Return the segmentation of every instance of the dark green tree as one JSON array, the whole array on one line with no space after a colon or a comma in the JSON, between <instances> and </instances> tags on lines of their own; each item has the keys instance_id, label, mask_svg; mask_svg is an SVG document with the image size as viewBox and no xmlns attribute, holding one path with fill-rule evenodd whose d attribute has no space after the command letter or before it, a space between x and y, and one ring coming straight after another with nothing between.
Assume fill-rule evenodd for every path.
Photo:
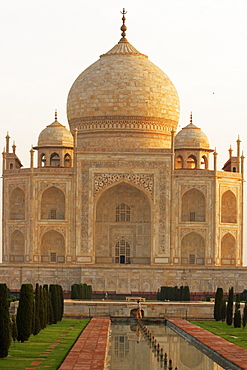
<instances>
[{"instance_id":1,"label":"dark green tree","mask_svg":"<svg viewBox=\"0 0 247 370\"><path fill-rule=\"evenodd\" d=\"M16 319L18 334L17 340L22 342L27 341L30 336L32 332L33 312L33 303L34 299L33 288L31 284L22 284L20 292L19 303L19 305L17 311L17 315Z\"/></svg>"},{"instance_id":2,"label":"dark green tree","mask_svg":"<svg viewBox=\"0 0 247 370\"><path fill-rule=\"evenodd\" d=\"M244 307L242 320L243 328L245 328L247 321L247 301L245 301L245 305Z\"/></svg>"},{"instance_id":3,"label":"dark green tree","mask_svg":"<svg viewBox=\"0 0 247 370\"><path fill-rule=\"evenodd\" d=\"M234 327L238 327L237 328L241 327L241 320L240 303L240 296L238 292L236 295L235 307L234 318Z\"/></svg>"},{"instance_id":4,"label":"dark green tree","mask_svg":"<svg viewBox=\"0 0 247 370\"><path fill-rule=\"evenodd\" d=\"M47 290L44 285L43 288L43 301L44 317L44 323L43 321L44 328L47 326L48 322L48 310L47 306L48 306Z\"/></svg>"},{"instance_id":5,"label":"dark green tree","mask_svg":"<svg viewBox=\"0 0 247 370\"><path fill-rule=\"evenodd\" d=\"M35 297L33 313L33 335L37 335L41 330L41 325L39 311L41 303L40 300L40 292L39 285L40 284L36 283L35 293Z\"/></svg>"},{"instance_id":6,"label":"dark green tree","mask_svg":"<svg viewBox=\"0 0 247 370\"><path fill-rule=\"evenodd\" d=\"M48 324L50 325L54 323L54 314L52 302L50 289L48 292Z\"/></svg>"},{"instance_id":7,"label":"dark green tree","mask_svg":"<svg viewBox=\"0 0 247 370\"><path fill-rule=\"evenodd\" d=\"M8 290L7 286L5 283L1 284L0 285L0 358L3 358L8 356L8 352L11 342L11 330L10 323L9 308L7 299L8 297Z\"/></svg>"},{"instance_id":8,"label":"dark green tree","mask_svg":"<svg viewBox=\"0 0 247 370\"><path fill-rule=\"evenodd\" d=\"M226 301L224 298L222 302L221 313L221 320L223 323L226 319Z\"/></svg>"},{"instance_id":9,"label":"dark green tree","mask_svg":"<svg viewBox=\"0 0 247 370\"><path fill-rule=\"evenodd\" d=\"M180 286L179 293L179 301L183 301L183 291L184 287L182 286Z\"/></svg>"},{"instance_id":10,"label":"dark green tree","mask_svg":"<svg viewBox=\"0 0 247 370\"><path fill-rule=\"evenodd\" d=\"M41 329L44 329L46 325L45 322L44 302L43 289L43 287L41 286L39 286L39 298L40 302L39 311L39 316Z\"/></svg>"},{"instance_id":11,"label":"dark green tree","mask_svg":"<svg viewBox=\"0 0 247 370\"><path fill-rule=\"evenodd\" d=\"M221 319L221 310L223 302L223 289L218 287L215 295L214 312L214 318L216 321L220 321Z\"/></svg>"},{"instance_id":12,"label":"dark green tree","mask_svg":"<svg viewBox=\"0 0 247 370\"><path fill-rule=\"evenodd\" d=\"M233 317L233 288L232 286L229 290L227 306L227 310L226 321L227 325L232 325Z\"/></svg>"},{"instance_id":13,"label":"dark green tree","mask_svg":"<svg viewBox=\"0 0 247 370\"><path fill-rule=\"evenodd\" d=\"M190 291L188 286L184 286L183 291L183 299L181 300L186 301L190 301Z\"/></svg>"}]
</instances>

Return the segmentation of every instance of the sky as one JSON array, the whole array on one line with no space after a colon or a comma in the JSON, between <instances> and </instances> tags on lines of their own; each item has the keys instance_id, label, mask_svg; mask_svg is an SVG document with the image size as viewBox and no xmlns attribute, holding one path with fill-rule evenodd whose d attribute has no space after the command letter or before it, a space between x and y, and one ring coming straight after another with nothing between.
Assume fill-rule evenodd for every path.
<instances>
[{"instance_id":1,"label":"sky","mask_svg":"<svg viewBox=\"0 0 247 370\"><path fill-rule=\"evenodd\" d=\"M132 45L145 54L170 77L178 92L181 106L179 129L188 124L191 110L193 114L193 123L202 129L208 136L211 148L217 148L219 170L228 159L228 149L231 144L236 156L236 139L240 136L242 150L247 153L247 93L247 0L104 0L41 0L0 0L0 43L1 47L0 70L0 144L2 152L5 145L5 135L9 132L11 145L15 141L17 154L25 167L29 167L29 151L32 145L37 145L38 135L48 125L54 121L54 113L57 108L59 122L68 127L66 112L67 95L72 84L80 73L116 44L121 37L121 9L126 8L127 38Z\"/></svg>"}]
</instances>

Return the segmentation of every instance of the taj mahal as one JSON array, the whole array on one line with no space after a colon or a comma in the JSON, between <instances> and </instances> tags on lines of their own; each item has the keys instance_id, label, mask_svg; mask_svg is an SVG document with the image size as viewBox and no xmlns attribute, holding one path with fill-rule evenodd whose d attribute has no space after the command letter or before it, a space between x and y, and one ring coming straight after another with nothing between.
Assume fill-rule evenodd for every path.
<instances>
[{"instance_id":1,"label":"taj mahal","mask_svg":"<svg viewBox=\"0 0 247 370\"><path fill-rule=\"evenodd\" d=\"M6 282L9 288L19 290L22 283L61 284L66 291L75 283L90 283L96 293L108 291L124 294L141 292L154 293L162 286L189 285L191 292L214 292L218 286L226 291L232 286L239 292L246 288L247 268L243 267L243 208L244 162L240 141L236 136L235 157L231 148L222 169L218 170L217 152L210 147L209 139L193 119L192 113L185 127L177 131L180 107L178 94L169 77L144 54L138 51L126 38L125 11L123 11L120 41L78 76L68 93L67 112L69 128L58 121L57 112L53 123L44 123L44 128L37 136L37 145L30 150L30 168L24 168L17 154L16 145L11 146L8 133L3 154L3 253L3 261L0 267L0 282Z\"/></svg>"}]
</instances>

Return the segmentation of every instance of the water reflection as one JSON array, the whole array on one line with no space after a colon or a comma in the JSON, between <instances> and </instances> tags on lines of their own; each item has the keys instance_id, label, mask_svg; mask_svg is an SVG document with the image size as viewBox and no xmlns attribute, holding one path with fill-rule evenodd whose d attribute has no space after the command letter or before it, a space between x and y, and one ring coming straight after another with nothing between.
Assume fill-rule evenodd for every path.
<instances>
[{"instance_id":1,"label":"water reflection","mask_svg":"<svg viewBox=\"0 0 247 370\"><path fill-rule=\"evenodd\" d=\"M167 369L169 368L164 366L164 361L158 361L158 357L150 345L139 326L135 325L130 325L116 324L112 323L111 328L110 345L108 355L108 370L146 370ZM154 336L160 346L172 361L172 369L185 370L191 369L196 370L220 370L222 368L174 332L163 324L159 324L155 325L147 325L148 328Z\"/></svg>"}]
</instances>

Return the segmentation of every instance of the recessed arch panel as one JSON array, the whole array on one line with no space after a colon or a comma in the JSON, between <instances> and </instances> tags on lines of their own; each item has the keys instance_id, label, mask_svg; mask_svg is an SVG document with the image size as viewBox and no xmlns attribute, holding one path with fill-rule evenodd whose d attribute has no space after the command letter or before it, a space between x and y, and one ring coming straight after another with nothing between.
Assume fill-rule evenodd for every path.
<instances>
[{"instance_id":1,"label":"recessed arch panel","mask_svg":"<svg viewBox=\"0 0 247 370\"><path fill-rule=\"evenodd\" d=\"M193 188L183 194L182 201L182 209L181 220L184 222L205 222L206 207L205 204L205 197L203 193L197 189Z\"/></svg>"},{"instance_id":2,"label":"recessed arch panel","mask_svg":"<svg viewBox=\"0 0 247 370\"><path fill-rule=\"evenodd\" d=\"M236 223L237 221L237 202L236 197L232 191L228 190L222 195L221 208L221 222L226 223Z\"/></svg>"},{"instance_id":3,"label":"recessed arch panel","mask_svg":"<svg viewBox=\"0 0 247 370\"><path fill-rule=\"evenodd\" d=\"M9 199L9 212L10 220L24 220L25 218L25 196L24 191L17 187L11 191Z\"/></svg>"},{"instance_id":4,"label":"recessed arch panel","mask_svg":"<svg viewBox=\"0 0 247 370\"><path fill-rule=\"evenodd\" d=\"M62 190L54 186L52 186L45 190L42 195L41 202L41 219L65 219L65 196Z\"/></svg>"}]
</instances>

